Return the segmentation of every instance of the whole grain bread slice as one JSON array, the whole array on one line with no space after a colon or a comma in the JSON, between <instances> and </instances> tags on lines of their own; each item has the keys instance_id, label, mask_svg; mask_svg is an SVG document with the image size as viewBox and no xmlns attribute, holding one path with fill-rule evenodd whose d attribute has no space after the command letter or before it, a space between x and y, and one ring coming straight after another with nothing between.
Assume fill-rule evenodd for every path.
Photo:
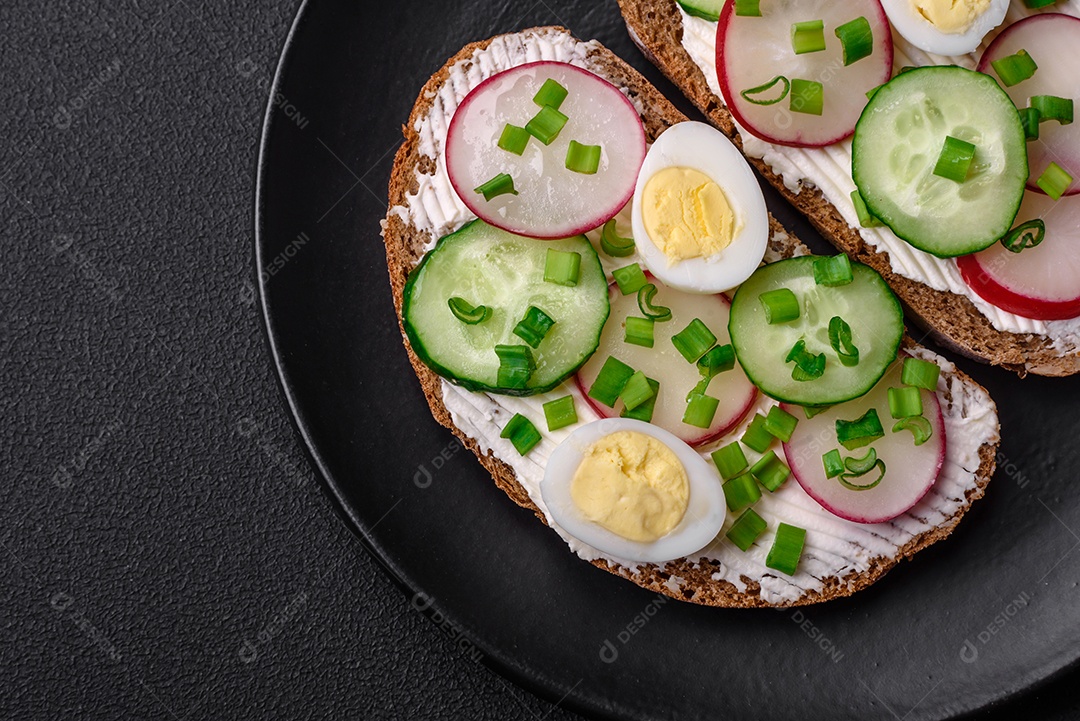
<instances>
[{"instance_id":1,"label":"whole grain bread slice","mask_svg":"<svg viewBox=\"0 0 1080 721\"><path fill-rule=\"evenodd\" d=\"M796 599L773 604L762 597L759 583L744 576L742 589L727 581L712 578L719 570L718 561L681 559L664 565L644 564L632 569L603 559L591 561L598 567L624 577L645 588L681 600L720 607L756 607L805 605L845 596L872 584L900 561L950 534L975 499L981 498L994 471L997 440L985 442L978 450L978 467L957 511L934 527L910 539L892 555L872 558L866 570L823 579L823 589L806 593ZM389 209L382 226L390 284L400 328L404 286L408 275L435 238L409 221L407 213L399 212L417 191L419 175L433 173L437 163L423 154L421 138L417 129L456 64L470 62L476 50L486 48L495 38L465 46L431 77L420 92L407 124L402 127L404 141L397 152L389 184ZM455 425L443 399L443 380L422 363L412 351L402 328L402 337L411 363L435 419L454 433L490 473L496 483L515 503L534 512L546 524L545 516L519 482L512 467L494 455L481 449L480 443ZM642 119L650 142L668 127L687 119L642 76L605 47L593 42L589 50L590 68L625 91L642 113ZM770 217L771 230L770 255L775 258L790 257L808 250ZM976 389L978 384L958 370L945 371L951 379ZM563 27L536 28L521 32L568 33Z\"/></svg>"},{"instance_id":2,"label":"whole grain bread slice","mask_svg":"<svg viewBox=\"0 0 1080 721\"><path fill-rule=\"evenodd\" d=\"M1065 376L1080 372L1080 354L1064 354L1055 348L1051 339L1043 335L1011 333L997 330L967 297L932 288L894 273L887 253L879 251L864 241L857 229L851 227L817 188L805 187L797 193L788 188L780 177L763 160L747 157L757 170L836 247L878 271L895 291L912 317L941 345L969 358L1010 369L1023 376L1029 373L1047 376ZM682 18L675 0L617 0L631 37L642 51L708 118L741 148L733 118L721 98L713 93L704 75L682 45Z\"/></svg>"}]
</instances>

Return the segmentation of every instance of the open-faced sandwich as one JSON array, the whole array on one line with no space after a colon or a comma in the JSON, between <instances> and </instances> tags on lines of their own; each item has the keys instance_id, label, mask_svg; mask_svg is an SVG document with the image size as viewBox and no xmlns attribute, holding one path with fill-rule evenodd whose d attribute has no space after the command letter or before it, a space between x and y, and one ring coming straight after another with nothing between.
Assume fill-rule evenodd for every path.
<instances>
[{"instance_id":1,"label":"open-faced sandwich","mask_svg":"<svg viewBox=\"0 0 1080 721\"><path fill-rule=\"evenodd\" d=\"M618 0L633 40L835 246L878 271L915 315L944 344L970 357L1025 373L1059 376L1080 371L1080 125L1073 124L1073 104L1080 91L1075 69L1080 63L1080 2L1045 0L797 0Z\"/></svg>"},{"instance_id":2,"label":"open-faced sandwich","mask_svg":"<svg viewBox=\"0 0 1080 721\"><path fill-rule=\"evenodd\" d=\"M392 291L409 356L436 419L457 434L514 502L532 510L582 558L649 589L683 600L719 606L785 606L820 602L866 588L902 559L947 536L984 490L993 470L999 430L996 409L986 391L944 359L906 338L899 300L875 269L844 256L813 256L770 217L752 170L730 141L710 125L688 121L639 74L598 43L580 41L561 28L546 26L465 46L421 89L396 157L383 229Z\"/></svg>"}]
</instances>

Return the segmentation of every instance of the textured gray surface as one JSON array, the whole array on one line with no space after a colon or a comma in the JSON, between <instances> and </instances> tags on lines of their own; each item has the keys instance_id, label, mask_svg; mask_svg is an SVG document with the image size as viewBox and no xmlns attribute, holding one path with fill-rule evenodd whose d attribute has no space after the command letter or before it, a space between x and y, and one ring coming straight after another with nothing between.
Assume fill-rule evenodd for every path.
<instances>
[{"instance_id":1,"label":"textured gray surface","mask_svg":"<svg viewBox=\"0 0 1080 721\"><path fill-rule=\"evenodd\" d=\"M3 565L0 670L6 680L0 702L1 718L412 718L573 718L569 713L516 688L472 660L473 654L419 613L358 544L319 489L291 429L269 364L251 285L252 208L257 144L267 90L297 3L241 0L225 4L182 0L173 3L8 0L1 7L0 219L3 229L0 271L0 458L0 561ZM1074 718L1073 676L994 716ZM492 29L511 29L517 18L507 11L492 19ZM616 12L612 2L595 12Z\"/></svg>"}]
</instances>

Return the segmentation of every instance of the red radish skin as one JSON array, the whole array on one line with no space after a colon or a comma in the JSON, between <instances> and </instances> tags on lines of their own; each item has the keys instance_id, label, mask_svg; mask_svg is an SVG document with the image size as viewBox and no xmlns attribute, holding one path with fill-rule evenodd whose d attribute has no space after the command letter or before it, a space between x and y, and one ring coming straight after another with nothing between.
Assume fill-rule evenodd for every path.
<instances>
[{"instance_id":1,"label":"red radish skin","mask_svg":"<svg viewBox=\"0 0 1080 721\"><path fill-rule=\"evenodd\" d=\"M866 92L888 81L892 76L893 50L891 30L886 14L878 0L855 0L839 3L826 0L775 0L760 6L764 17L741 17L734 14L734 2L725 3L718 22L716 46L716 69L724 101L737 123L757 137L771 143L796 147L822 147L842 141L851 135L866 103ZM820 116L790 111L788 98L774 105L758 106L746 101L739 93L767 82L777 75L821 82L824 86L824 113ZM842 58L842 45L834 33L836 27L861 16L870 22L874 38L874 53L845 68ZM791 46L790 27L794 22L821 19L825 22L826 51L795 56Z\"/></svg>"},{"instance_id":2,"label":"red radish skin","mask_svg":"<svg viewBox=\"0 0 1080 721\"><path fill-rule=\"evenodd\" d=\"M1031 16L1008 27L988 46L976 69L997 78L991 62L1016 53L1022 49L1027 50L1039 67L1032 77L1011 87L1002 86L1019 108L1026 108L1032 95L1049 95L1080 100L1076 75L1080 62L1080 18L1058 13L1045 13ZM1035 183L1052 160L1075 178L1065 194L1072 195L1080 193L1080 122L1062 126L1056 121L1047 121L1040 124L1040 139L1028 142L1029 162L1031 173L1027 186L1029 190L1044 193Z\"/></svg>"},{"instance_id":3,"label":"red radish skin","mask_svg":"<svg viewBox=\"0 0 1080 721\"><path fill-rule=\"evenodd\" d=\"M618 213L632 197L637 176L647 148L643 125L634 105L616 87L590 72L564 62L540 61L509 69L484 80L465 96L451 119L446 140L447 175L456 193L472 213L492 225L517 234L547 240L576 236L598 227ZM496 145L507 122L523 128L540 109L531 99L549 77L559 82L570 91L559 110L570 118L549 147L531 137L522 156L512 154ZM573 172L564 166L570 140L603 147L598 173L589 175ZM488 201L474 189L504 171L512 176L517 195L504 194Z\"/></svg>"},{"instance_id":4,"label":"red radish skin","mask_svg":"<svg viewBox=\"0 0 1080 721\"><path fill-rule=\"evenodd\" d=\"M608 356L612 355L661 383L661 397L677 399L666 423L660 415L654 415L654 424L674 434L693 447L699 447L721 438L739 425L757 401L758 392L739 367L716 376L710 384L708 394L720 399L721 403L711 427L707 430L681 423L681 413L685 408L684 397L699 379L695 365L686 362L670 343L670 336L686 327L696 317L701 318L717 337L720 345L730 343L727 328L729 299L722 294L710 295L689 294L665 286L648 273L649 282L657 284L658 290L654 303L673 307L673 319L655 326L655 343L652 349L626 344L624 340L624 318L630 315L641 317L635 293L624 297L614 283L611 287L612 309L598 350L575 377L575 381L586 402L602 418L619 417L622 409L621 401L612 409L588 397L588 390ZM672 369L677 369L684 382L677 388L672 387ZM684 305L695 310L680 312L679 305ZM713 304L713 308L704 308L705 303Z\"/></svg>"},{"instance_id":5,"label":"red radish skin","mask_svg":"<svg viewBox=\"0 0 1080 721\"><path fill-rule=\"evenodd\" d=\"M783 444L786 459L799 485L826 510L843 519L862 524L884 523L905 513L917 504L934 485L944 462L947 441L943 417L936 393L922 390L923 414L931 423L934 435L921 446L915 447L911 431L891 432L896 421L891 417L887 400L887 388L899 387L902 364L898 361L871 392L863 397L834 407L806 420L801 407L782 404L782 408L801 419L790 441ZM876 488L858 491L845 488L837 478L826 479L821 456L836 447L843 457L860 457L872 446L887 466L886 476ZM871 405L876 408L886 436L865 447L849 452L838 443L835 432L835 419L851 420L860 417Z\"/></svg>"},{"instance_id":6,"label":"red radish skin","mask_svg":"<svg viewBox=\"0 0 1080 721\"><path fill-rule=\"evenodd\" d=\"M1035 218L1042 218L1046 226L1046 237L1040 245L1023 250L1020 254L1010 252L999 243L981 252L957 258L957 266L964 281L980 297L997 307L1020 316L1037 320L1062 320L1080 316L1080 198L1064 198L1055 202L1046 195L1027 192L1016 221L1016 226Z\"/></svg>"}]
</instances>

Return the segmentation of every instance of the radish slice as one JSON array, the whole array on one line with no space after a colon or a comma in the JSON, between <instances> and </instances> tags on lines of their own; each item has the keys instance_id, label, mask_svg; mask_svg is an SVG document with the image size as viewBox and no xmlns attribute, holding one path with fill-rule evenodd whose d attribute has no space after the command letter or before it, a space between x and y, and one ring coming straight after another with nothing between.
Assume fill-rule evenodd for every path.
<instances>
[{"instance_id":1,"label":"radish slice","mask_svg":"<svg viewBox=\"0 0 1080 721\"><path fill-rule=\"evenodd\" d=\"M702 380L697 367L683 358L671 342L671 337L685 328L697 317L716 335L720 345L730 343L728 328L730 303L724 295L702 295L686 293L667 287L651 276L648 280L659 288L653 303L671 308L672 320L654 324L654 347L650 348L625 343L625 319L630 316L642 317L635 294L623 296L614 284L611 293L611 312L601 337L598 349L576 376L576 380L586 400L601 417L619 417L623 409L621 400L611 409L586 395L607 358L613 356L661 384L651 422L696 447L725 435L743 419L757 398L757 390L739 366L715 376L708 386L707 394L720 400L719 408L709 429L701 429L681 422L687 407L687 394Z\"/></svg>"},{"instance_id":2,"label":"radish slice","mask_svg":"<svg viewBox=\"0 0 1080 721\"><path fill-rule=\"evenodd\" d=\"M769 142L800 147L821 147L837 142L851 135L867 101L866 92L890 80L892 70L893 48L890 27L883 8L877 0L850 0L844 3L825 0L775 0L760 5L762 17L735 16L733 1L726 3L720 16L717 34L717 73L725 103L739 124L759 138ZM824 108L821 116L792 111L790 95L774 105L757 105L746 100L741 93L769 82L776 76L821 82L824 87ZM873 33L873 54L844 67L841 42L835 34L836 27L865 16ZM812 20L824 20L825 51L796 55L792 46L792 24ZM761 93L763 99L776 98L782 89L779 85L771 91Z\"/></svg>"},{"instance_id":3,"label":"radish slice","mask_svg":"<svg viewBox=\"0 0 1080 721\"><path fill-rule=\"evenodd\" d=\"M992 62L1025 49L1039 67L1032 77L1013 86L1004 88L1019 109L1028 107L1030 97L1037 95L1051 95L1080 101L1080 84L1077 80L1077 69L1080 65L1080 18L1056 13L1048 13L1029 17L1008 27L991 44L983 55L977 70L998 77L991 66ZM1028 143L1030 174L1027 189L1043 193L1035 183L1053 160L1075 179L1065 194L1072 195L1080 193L1080 122L1062 126L1056 120L1040 123L1040 138Z\"/></svg>"},{"instance_id":4,"label":"radish slice","mask_svg":"<svg viewBox=\"0 0 1080 721\"><path fill-rule=\"evenodd\" d=\"M516 234L545 239L565 238L597 228L616 214L631 198L638 173L646 152L644 129L635 107L617 88L590 72L565 63L542 61L519 66L487 78L463 99L450 122L446 147L447 169L450 181L459 197L472 212L490 224ZM546 80L553 79L569 91L558 110L569 118L550 146L531 136L521 156L500 148L498 142L507 123L523 129L541 108L532 100ZM576 172L565 167L570 141L602 147L599 167L593 175ZM510 174L517 194L503 194L488 200L475 189L503 173Z\"/></svg>"},{"instance_id":5,"label":"radish slice","mask_svg":"<svg viewBox=\"0 0 1080 721\"><path fill-rule=\"evenodd\" d=\"M1046 195L1027 192L1015 222L1016 226L1039 217L1046 224L1046 236L1041 244L1018 253L1010 252L1000 242L979 253L958 258L957 265L964 280L976 294L1001 309L1025 317L1040 320L1058 320L1080 316L1080 198L1074 197L1054 201Z\"/></svg>"},{"instance_id":6,"label":"radish slice","mask_svg":"<svg viewBox=\"0 0 1080 721\"><path fill-rule=\"evenodd\" d=\"M881 523L897 517L915 505L932 487L937 478L944 459L946 443L944 423L936 393L922 389L923 414L931 424L933 435L920 446L915 446L911 431L891 432L895 423L890 414L887 392L889 387L901 387L902 358L895 363L873 390L858 399L834 406L811 419L805 419L800 407L782 405L790 413L799 415L800 421L789 442L784 444L784 452L789 465L802 488L824 508L839 517L859 523ZM836 447L844 458L863 456L872 447L887 468L885 476L877 486L866 490L852 490L842 485L838 478L826 479L822 456ZM856 420L871 408L876 409L886 435L868 446L849 452L838 443L835 427L837 419ZM877 477L877 469L861 479L852 479L853 483L868 483Z\"/></svg>"}]
</instances>

